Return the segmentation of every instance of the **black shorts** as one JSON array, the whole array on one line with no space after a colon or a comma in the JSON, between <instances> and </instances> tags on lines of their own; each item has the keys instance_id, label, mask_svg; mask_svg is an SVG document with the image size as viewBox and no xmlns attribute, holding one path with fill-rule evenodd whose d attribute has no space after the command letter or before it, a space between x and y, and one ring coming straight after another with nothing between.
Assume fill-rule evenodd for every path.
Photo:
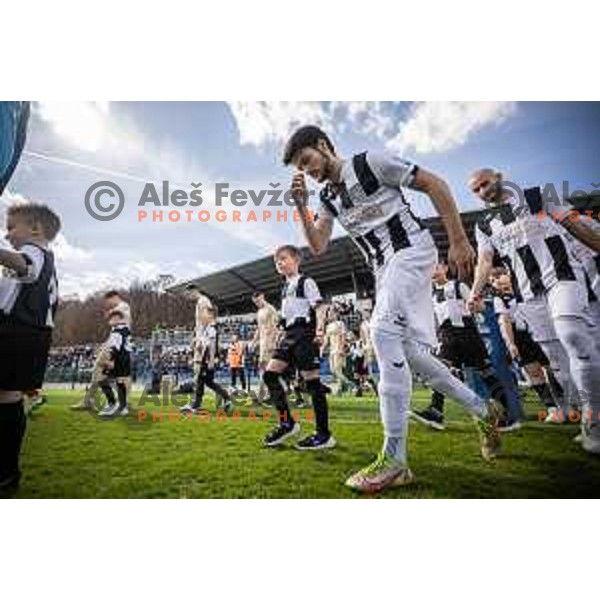
<instances>
[{"instance_id":1,"label":"black shorts","mask_svg":"<svg viewBox=\"0 0 600 600\"><path fill-rule=\"evenodd\" d=\"M128 351L116 352L112 351L111 358L114 365L112 369L106 369L105 374L110 378L131 377L131 355Z\"/></svg>"},{"instance_id":2,"label":"black shorts","mask_svg":"<svg viewBox=\"0 0 600 600\"><path fill-rule=\"evenodd\" d=\"M52 329L38 328L23 324L7 323L0 323L0 390L9 391L26 391L41 388L43 383L52 337Z\"/></svg>"},{"instance_id":3,"label":"black shorts","mask_svg":"<svg viewBox=\"0 0 600 600\"><path fill-rule=\"evenodd\" d=\"M489 354L482 337L476 327L453 327L440 329L440 348L436 356L456 368L467 367L475 368L481 370L489 367L490 361Z\"/></svg>"},{"instance_id":4,"label":"black shorts","mask_svg":"<svg viewBox=\"0 0 600 600\"><path fill-rule=\"evenodd\" d=\"M526 365L538 362L543 366L549 366L549 360L539 343L536 342L532 337L529 331L523 331L515 330L514 333L515 344L519 352L519 357L522 364Z\"/></svg>"},{"instance_id":5,"label":"black shorts","mask_svg":"<svg viewBox=\"0 0 600 600\"><path fill-rule=\"evenodd\" d=\"M312 371L320 368L319 349L314 340L315 334L314 330L306 327L293 327L285 331L285 335L274 351L272 357L274 359L283 361L301 371Z\"/></svg>"},{"instance_id":6,"label":"black shorts","mask_svg":"<svg viewBox=\"0 0 600 600\"><path fill-rule=\"evenodd\" d=\"M359 357L355 359L354 366L354 373L358 376L364 376L368 375L368 370L365 357Z\"/></svg>"}]
</instances>

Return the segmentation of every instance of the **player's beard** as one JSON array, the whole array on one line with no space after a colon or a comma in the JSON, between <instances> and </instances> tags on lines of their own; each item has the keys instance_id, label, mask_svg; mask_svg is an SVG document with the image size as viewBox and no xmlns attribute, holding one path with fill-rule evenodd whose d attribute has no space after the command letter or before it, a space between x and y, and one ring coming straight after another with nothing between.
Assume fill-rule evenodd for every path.
<instances>
[{"instance_id":1,"label":"player's beard","mask_svg":"<svg viewBox=\"0 0 600 600\"><path fill-rule=\"evenodd\" d=\"M323 183L330 180L333 172L333 165L331 159L325 155L321 153L320 168L320 172L319 183Z\"/></svg>"}]
</instances>

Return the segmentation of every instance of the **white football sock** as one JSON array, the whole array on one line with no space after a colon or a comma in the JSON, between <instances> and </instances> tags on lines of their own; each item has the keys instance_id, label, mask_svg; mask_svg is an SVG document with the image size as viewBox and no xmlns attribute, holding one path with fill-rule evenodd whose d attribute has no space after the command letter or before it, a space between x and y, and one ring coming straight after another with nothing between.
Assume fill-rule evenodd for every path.
<instances>
[{"instance_id":1,"label":"white football sock","mask_svg":"<svg viewBox=\"0 0 600 600\"><path fill-rule=\"evenodd\" d=\"M406 453L408 422L408 412L412 387L412 376L403 350L402 337L397 333L392 333L375 327L372 331L372 339L379 366L380 376L378 388L381 414L385 438L383 446L383 452L391 456L396 460L405 464L407 459Z\"/></svg>"},{"instance_id":2,"label":"white football sock","mask_svg":"<svg viewBox=\"0 0 600 600\"><path fill-rule=\"evenodd\" d=\"M583 406L589 405L591 412L591 421L596 422L600 420L600 357L598 356L590 328L584 319L573 316L562 316L554 319L555 328L559 339L569 358L570 371Z\"/></svg>"},{"instance_id":3,"label":"white football sock","mask_svg":"<svg viewBox=\"0 0 600 600\"><path fill-rule=\"evenodd\" d=\"M487 415L487 407L485 401L459 379L454 376L446 365L432 354L428 347L415 341L406 341L404 346L406 355L412 370L422 376L430 387L454 399L464 406L466 410L481 419Z\"/></svg>"}]
</instances>

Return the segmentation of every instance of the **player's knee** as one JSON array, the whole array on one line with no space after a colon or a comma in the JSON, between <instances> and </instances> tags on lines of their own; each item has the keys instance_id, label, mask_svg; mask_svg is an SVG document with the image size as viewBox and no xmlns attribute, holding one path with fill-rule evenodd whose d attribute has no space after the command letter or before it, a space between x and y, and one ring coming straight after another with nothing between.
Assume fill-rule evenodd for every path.
<instances>
[{"instance_id":1,"label":"player's knee","mask_svg":"<svg viewBox=\"0 0 600 600\"><path fill-rule=\"evenodd\" d=\"M321 382L320 378L315 379L305 380L305 387L307 392L312 395L321 394L328 394L331 390Z\"/></svg>"},{"instance_id":2,"label":"player's knee","mask_svg":"<svg viewBox=\"0 0 600 600\"><path fill-rule=\"evenodd\" d=\"M371 331L371 337L373 344L375 348L380 348L381 346L386 344L387 340L390 335L386 330L379 327L373 327Z\"/></svg>"},{"instance_id":3,"label":"player's knee","mask_svg":"<svg viewBox=\"0 0 600 600\"><path fill-rule=\"evenodd\" d=\"M390 394L399 394L401 395L410 394L412 378L408 362L404 353L403 343L397 334L387 331L384 329L374 328L372 332L372 337L373 343L378 359L380 377L378 385L378 392L383 397Z\"/></svg>"},{"instance_id":4,"label":"player's knee","mask_svg":"<svg viewBox=\"0 0 600 600\"><path fill-rule=\"evenodd\" d=\"M583 320L579 319L559 319L556 326L561 342L565 347L569 353L573 353L579 358L588 357L593 346L593 341L588 332L587 326Z\"/></svg>"},{"instance_id":5,"label":"player's knee","mask_svg":"<svg viewBox=\"0 0 600 600\"><path fill-rule=\"evenodd\" d=\"M421 344L409 342L406 346L406 356L412 370L418 374L434 389L442 385L451 374L447 366L441 361L432 355L431 351L428 347Z\"/></svg>"},{"instance_id":6,"label":"player's knee","mask_svg":"<svg viewBox=\"0 0 600 600\"><path fill-rule=\"evenodd\" d=\"M396 407L403 406L407 407L412 391L412 375L406 361L399 362L393 361L380 371L380 377L377 386L378 396L383 399L382 410L385 410L386 401L392 401Z\"/></svg>"},{"instance_id":7,"label":"player's knee","mask_svg":"<svg viewBox=\"0 0 600 600\"><path fill-rule=\"evenodd\" d=\"M263 376L263 380L265 384L268 388L278 387L281 385L280 380L280 373L274 372L276 371L266 370Z\"/></svg>"},{"instance_id":8,"label":"player's knee","mask_svg":"<svg viewBox=\"0 0 600 600\"><path fill-rule=\"evenodd\" d=\"M402 349L402 341L398 334L379 327L374 327L371 333L373 345L375 352L379 362L384 362L386 357L392 356Z\"/></svg>"}]
</instances>

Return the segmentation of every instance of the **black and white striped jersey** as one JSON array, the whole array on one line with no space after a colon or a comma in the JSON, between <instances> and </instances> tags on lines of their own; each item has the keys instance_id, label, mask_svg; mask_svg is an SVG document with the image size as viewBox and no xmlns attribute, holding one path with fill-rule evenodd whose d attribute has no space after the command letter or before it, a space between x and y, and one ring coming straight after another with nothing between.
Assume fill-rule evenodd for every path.
<instances>
[{"instance_id":1,"label":"black and white striped jersey","mask_svg":"<svg viewBox=\"0 0 600 600\"><path fill-rule=\"evenodd\" d=\"M432 293L434 312L437 324L439 328L454 327L470 327L475 326L474 320L466 305L470 291L469 287L465 284L456 280L449 280L443 285L434 284Z\"/></svg>"},{"instance_id":2,"label":"black and white striped jersey","mask_svg":"<svg viewBox=\"0 0 600 600\"><path fill-rule=\"evenodd\" d=\"M429 248L434 244L430 233L413 213L401 188L412 186L418 169L416 165L398 158L364 152L343 163L340 184L327 184L321 191L320 197L321 205L328 215L337 219L360 249L369 264L376 270L383 266L392 256L408 247L424 245Z\"/></svg>"},{"instance_id":3,"label":"black and white striped jersey","mask_svg":"<svg viewBox=\"0 0 600 600\"><path fill-rule=\"evenodd\" d=\"M211 324L205 325L200 324L196 326L195 335L195 341L196 351L194 357L195 362L208 365L209 369L213 367L218 353L218 333L215 325Z\"/></svg>"},{"instance_id":4,"label":"black and white striped jersey","mask_svg":"<svg viewBox=\"0 0 600 600\"><path fill-rule=\"evenodd\" d=\"M501 315L508 315L513 324L514 329L518 331L528 331L529 329L522 309L523 304L518 301L515 295L510 293L508 294L502 294L494 296L493 303L494 312L497 317Z\"/></svg>"},{"instance_id":5,"label":"black and white striped jersey","mask_svg":"<svg viewBox=\"0 0 600 600\"><path fill-rule=\"evenodd\" d=\"M600 255L580 241L567 230L564 233L571 246L574 254L583 266L585 281L588 292L588 301L593 302L600 301ZM586 226L600 232L600 223L594 219L582 221Z\"/></svg>"},{"instance_id":6,"label":"black and white striped jersey","mask_svg":"<svg viewBox=\"0 0 600 600\"><path fill-rule=\"evenodd\" d=\"M564 228L551 218L540 213L544 208L540 188L525 189L523 201L514 198L496 207L490 208L476 226L476 236L479 252L496 250L510 271L513 281L513 288L518 299L528 300L544 294L559 281L579 281L583 284L583 274L580 262L575 257L571 246L566 239Z\"/></svg>"},{"instance_id":7,"label":"black and white striped jersey","mask_svg":"<svg viewBox=\"0 0 600 600\"><path fill-rule=\"evenodd\" d=\"M130 366L130 355L132 351L132 346L130 336L130 330L128 326L124 324L120 324L112 327L107 341L105 345L110 351L112 360L114 361L114 371L119 374L129 370Z\"/></svg>"},{"instance_id":8,"label":"black and white striped jersey","mask_svg":"<svg viewBox=\"0 0 600 600\"><path fill-rule=\"evenodd\" d=\"M282 300L280 313L283 323L286 328L298 323L315 325L315 314L314 309L323 300L315 280L302 274L298 274L286 280L282 289Z\"/></svg>"},{"instance_id":9,"label":"black and white striped jersey","mask_svg":"<svg viewBox=\"0 0 600 600\"><path fill-rule=\"evenodd\" d=\"M589 258L583 263L584 272L588 293L588 300L591 302L596 302L600 301L600 254L595 254Z\"/></svg>"},{"instance_id":10,"label":"black and white striped jersey","mask_svg":"<svg viewBox=\"0 0 600 600\"><path fill-rule=\"evenodd\" d=\"M119 324L112 327L107 341L105 344L107 348L116 353L132 352L132 347L130 339L130 331L129 327L123 324Z\"/></svg>"},{"instance_id":11,"label":"black and white striped jersey","mask_svg":"<svg viewBox=\"0 0 600 600\"><path fill-rule=\"evenodd\" d=\"M5 318L15 322L39 328L54 328L54 317L58 302L58 284L55 269L55 263L52 251L37 245L29 243L22 246L19 251L23 256L28 266L27 271L24 275L19 275L10 269L4 268L0 281L0 312Z\"/></svg>"}]
</instances>

